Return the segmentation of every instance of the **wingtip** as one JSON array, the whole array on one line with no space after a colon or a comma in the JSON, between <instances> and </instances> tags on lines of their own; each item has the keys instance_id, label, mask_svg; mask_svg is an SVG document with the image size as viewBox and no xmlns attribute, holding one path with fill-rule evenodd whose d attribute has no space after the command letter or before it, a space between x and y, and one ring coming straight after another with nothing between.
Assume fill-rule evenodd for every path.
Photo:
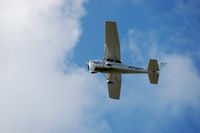
<instances>
[{"instance_id":1,"label":"wingtip","mask_svg":"<svg viewBox=\"0 0 200 133\"><path fill-rule=\"evenodd\" d=\"M117 97L109 96L110 99L115 100L120 100L120 97Z\"/></svg>"}]
</instances>

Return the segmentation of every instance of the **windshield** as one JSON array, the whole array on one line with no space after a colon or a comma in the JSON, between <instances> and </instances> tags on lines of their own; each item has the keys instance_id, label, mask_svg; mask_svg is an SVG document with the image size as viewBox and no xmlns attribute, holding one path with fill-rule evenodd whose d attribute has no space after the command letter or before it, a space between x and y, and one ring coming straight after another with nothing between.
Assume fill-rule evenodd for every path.
<instances>
[{"instance_id":1,"label":"windshield","mask_svg":"<svg viewBox=\"0 0 200 133\"><path fill-rule=\"evenodd\" d=\"M100 60L94 60L93 62L96 64L102 64L102 61Z\"/></svg>"}]
</instances>

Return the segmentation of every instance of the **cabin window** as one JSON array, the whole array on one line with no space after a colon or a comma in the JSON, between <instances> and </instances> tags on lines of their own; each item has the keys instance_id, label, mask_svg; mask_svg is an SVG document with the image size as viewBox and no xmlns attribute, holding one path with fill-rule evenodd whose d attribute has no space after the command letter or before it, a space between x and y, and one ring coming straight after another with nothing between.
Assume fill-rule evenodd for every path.
<instances>
[{"instance_id":1,"label":"cabin window","mask_svg":"<svg viewBox=\"0 0 200 133\"><path fill-rule=\"evenodd\" d=\"M114 60L112 59L107 59L106 61L114 62Z\"/></svg>"},{"instance_id":2,"label":"cabin window","mask_svg":"<svg viewBox=\"0 0 200 133\"><path fill-rule=\"evenodd\" d=\"M119 63L121 63L121 61L117 60L110 59L106 59L106 61L114 62Z\"/></svg>"},{"instance_id":3,"label":"cabin window","mask_svg":"<svg viewBox=\"0 0 200 133\"><path fill-rule=\"evenodd\" d=\"M115 60L116 63L121 63L121 61Z\"/></svg>"}]
</instances>

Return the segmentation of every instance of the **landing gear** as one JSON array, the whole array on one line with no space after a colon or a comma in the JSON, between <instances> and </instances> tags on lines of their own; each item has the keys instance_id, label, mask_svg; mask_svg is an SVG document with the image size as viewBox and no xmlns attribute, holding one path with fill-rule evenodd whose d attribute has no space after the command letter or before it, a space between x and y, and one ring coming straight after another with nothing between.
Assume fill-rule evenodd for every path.
<instances>
[{"instance_id":1,"label":"landing gear","mask_svg":"<svg viewBox=\"0 0 200 133\"><path fill-rule=\"evenodd\" d=\"M110 80L105 81L109 84L112 84L115 83Z\"/></svg>"}]
</instances>

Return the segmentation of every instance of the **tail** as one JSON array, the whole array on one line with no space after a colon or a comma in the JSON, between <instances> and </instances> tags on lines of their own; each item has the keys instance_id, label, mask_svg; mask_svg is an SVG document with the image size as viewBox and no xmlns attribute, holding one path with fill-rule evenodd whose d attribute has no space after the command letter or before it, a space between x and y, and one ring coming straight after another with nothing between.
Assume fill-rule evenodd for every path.
<instances>
[{"instance_id":1,"label":"tail","mask_svg":"<svg viewBox=\"0 0 200 133\"><path fill-rule=\"evenodd\" d=\"M159 68L158 61L155 59L150 59L148 67L148 74L149 80L151 84L158 84L159 76Z\"/></svg>"}]
</instances>

